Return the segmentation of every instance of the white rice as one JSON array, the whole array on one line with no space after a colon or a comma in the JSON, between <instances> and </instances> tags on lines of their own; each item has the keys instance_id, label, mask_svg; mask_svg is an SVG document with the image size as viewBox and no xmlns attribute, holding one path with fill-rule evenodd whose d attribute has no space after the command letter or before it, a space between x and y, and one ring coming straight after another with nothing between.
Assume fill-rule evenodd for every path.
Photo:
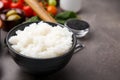
<instances>
[{"instance_id":1,"label":"white rice","mask_svg":"<svg viewBox=\"0 0 120 80\"><path fill-rule=\"evenodd\" d=\"M39 58L50 58L59 56L64 54L68 52L72 45L72 32L71 32L65 27L63 28L58 25L54 27L52 27L52 26L48 24L43 22L39 22L37 25L37 23L33 23L28 26L27 25L23 31L21 30L16 31L16 35L11 37L10 37L9 41L12 45L12 49L13 48L19 53L17 54L22 54L30 57Z\"/></svg>"}]
</instances>

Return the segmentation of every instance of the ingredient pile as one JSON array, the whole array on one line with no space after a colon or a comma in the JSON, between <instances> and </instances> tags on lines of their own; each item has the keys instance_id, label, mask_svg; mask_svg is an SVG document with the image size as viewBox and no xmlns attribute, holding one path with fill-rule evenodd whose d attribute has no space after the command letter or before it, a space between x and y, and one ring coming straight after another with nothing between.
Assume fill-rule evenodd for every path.
<instances>
[{"instance_id":1,"label":"ingredient pile","mask_svg":"<svg viewBox=\"0 0 120 80\"><path fill-rule=\"evenodd\" d=\"M36 21L41 20L37 15L32 9L29 5L26 4L24 0L0 0L0 21L2 21L3 25L0 26L0 28L3 28L3 30L8 31L15 26L24 22L32 22ZM38 0L40 6L44 7L45 10L54 18L55 18L58 23L64 24L65 21L71 18L77 18L77 14L71 11L61 11L59 7L59 0Z\"/></svg>"}]
</instances>

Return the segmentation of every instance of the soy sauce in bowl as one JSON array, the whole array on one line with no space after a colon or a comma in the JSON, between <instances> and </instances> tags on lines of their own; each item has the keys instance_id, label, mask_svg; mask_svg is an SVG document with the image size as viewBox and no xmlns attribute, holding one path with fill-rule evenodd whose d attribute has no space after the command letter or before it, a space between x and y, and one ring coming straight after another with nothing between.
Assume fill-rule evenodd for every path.
<instances>
[{"instance_id":1,"label":"soy sauce in bowl","mask_svg":"<svg viewBox=\"0 0 120 80\"><path fill-rule=\"evenodd\" d=\"M77 38L81 38L85 36L86 36L89 31L89 26L88 22L82 20L76 19L70 19L66 21L65 26L66 26L75 33L75 34Z\"/></svg>"}]
</instances>

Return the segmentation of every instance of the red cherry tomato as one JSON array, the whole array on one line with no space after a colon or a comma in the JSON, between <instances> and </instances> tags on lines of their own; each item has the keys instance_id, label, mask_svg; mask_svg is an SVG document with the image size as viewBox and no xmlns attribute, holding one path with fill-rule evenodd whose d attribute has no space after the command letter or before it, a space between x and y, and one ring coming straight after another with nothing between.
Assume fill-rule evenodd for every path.
<instances>
[{"instance_id":1,"label":"red cherry tomato","mask_svg":"<svg viewBox=\"0 0 120 80\"><path fill-rule=\"evenodd\" d=\"M33 16L33 11L30 6L24 6L23 8L24 14L25 12L26 17L30 17Z\"/></svg>"},{"instance_id":2,"label":"red cherry tomato","mask_svg":"<svg viewBox=\"0 0 120 80\"><path fill-rule=\"evenodd\" d=\"M12 2L10 5L11 8L18 8L22 9L24 0L18 0L18 2Z\"/></svg>"},{"instance_id":3,"label":"red cherry tomato","mask_svg":"<svg viewBox=\"0 0 120 80\"><path fill-rule=\"evenodd\" d=\"M33 11L33 16L37 16L38 15L34 12Z\"/></svg>"},{"instance_id":4,"label":"red cherry tomato","mask_svg":"<svg viewBox=\"0 0 120 80\"><path fill-rule=\"evenodd\" d=\"M57 13L57 8L54 6L47 6L47 12L55 16Z\"/></svg>"},{"instance_id":5,"label":"red cherry tomato","mask_svg":"<svg viewBox=\"0 0 120 80\"><path fill-rule=\"evenodd\" d=\"M11 5L12 0L0 0L2 1L4 5L4 9L6 9L10 8L10 3Z\"/></svg>"}]
</instances>

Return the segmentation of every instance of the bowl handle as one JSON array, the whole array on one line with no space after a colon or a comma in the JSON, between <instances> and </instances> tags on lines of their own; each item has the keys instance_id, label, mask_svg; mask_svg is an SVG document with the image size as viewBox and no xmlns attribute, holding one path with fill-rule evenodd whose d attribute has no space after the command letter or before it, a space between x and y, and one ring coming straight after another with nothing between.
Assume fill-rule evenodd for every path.
<instances>
[{"instance_id":1,"label":"bowl handle","mask_svg":"<svg viewBox=\"0 0 120 80\"><path fill-rule=\"evenodd\" d=\"M76 53L83 49L85 46L84 44L77 43L76 47L75 48L74 53Z\"/></svg>"},{"instance_id":2,"label":"bowl handle","mask_svg":"<svg viewBox=\"0 0 120 80\"><path fill-rule=\"evenodd\" d=\"M5 36L4 43L5 47L8 47L6 42L6 38Z\"/></svg>"}]
</instances>

